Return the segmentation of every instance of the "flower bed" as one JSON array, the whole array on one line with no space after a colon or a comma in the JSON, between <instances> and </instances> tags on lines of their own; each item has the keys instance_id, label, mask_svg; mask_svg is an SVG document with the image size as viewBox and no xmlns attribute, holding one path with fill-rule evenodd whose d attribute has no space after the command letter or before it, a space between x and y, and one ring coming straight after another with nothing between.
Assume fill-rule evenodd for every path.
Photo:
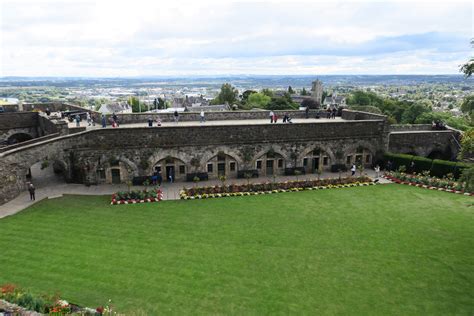
<instances>
[{"instance_id":1,"label":"flower bed","mask_svg":"<svg viewBox=\"0 0 474 316\"><path fill-rule=\"evenodd\" d=\"M8 304L2 304L2 308L6 310L6 314L18 315L22 314L29 315L31 310L41 314L58 315L66 315L70 314L81 315L92 315L96 316L105 315L112 315L113 311L111 305L97 307L96 309L85 307L79 307L79 306L60 299L58 295L40 295L42 296L35 295L24 289L11 284L5 284L0 287L0 301L8 302Z\"/></svg>"},{"instance_id":2,"label":"flower bed","mask_svg":"<svg viewBox=\"0 0 474 316\"><path fill-rule=\"evenodd\" d=\"M118 192L112 195L111 205L128 204L147 203L154 202L158 202L163 199L163 195L161 189L157 189L149 191L145 189L142 191L138 190L126 192Z\"/></svg>"},{"instance_id":3,"label":"flower bed","mask_svg":"<svg viewBox=\"0 0 474 316\"><path fill-rule=\"evenodd\" d=\"M402 172L388 172L383 177L392 181L399 184L403 184L425 188L435 190L467 195L474 195L474 192L465 190L465 184L459 181L455 181L452 177L441 178L433 177L429 176L429 173L425 172L421 174L409 174Z\"/></svg>"},{"instance_id":4,"label":"flower bed","mask_svg":"<svg viewBox=\"0 0 474 316\"><path fill-rule=\"evenodd\" d=\"M236 184L217 186L186 188L180 191L180 198L185 200L192 199L218 198L222 197L245 196L265 194L271 194L285 192L295 192L299 191L350 187L374 185L375 184L369 177L350 177L348 178L333 178L317 180L306 180L298 181L276 182L256 183L240 184Z\"/></svg>"}]
</instances>

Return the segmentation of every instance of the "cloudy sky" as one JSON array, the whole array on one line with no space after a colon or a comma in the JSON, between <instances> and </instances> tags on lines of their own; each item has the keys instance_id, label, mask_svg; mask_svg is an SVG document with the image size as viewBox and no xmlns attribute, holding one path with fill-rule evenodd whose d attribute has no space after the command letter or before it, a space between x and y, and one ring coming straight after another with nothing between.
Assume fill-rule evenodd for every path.
<instances>
[{"instance_id":1,"label":"cloudy sky","mask_svg":"<svg viewBox=\"0 0 474 316\"><path fill-rule=\"evenodd\" d=\"M293 2L275 1L256 2L194 1L99 1L80 0L44 1L0 0L0 76L117 76L174 75L263 74L451 74L458 73L459 66L473 54L469 41L473 36L473 8L470 1L331 1L319 2L311 1Z\"/></svg>"}]
</instances>

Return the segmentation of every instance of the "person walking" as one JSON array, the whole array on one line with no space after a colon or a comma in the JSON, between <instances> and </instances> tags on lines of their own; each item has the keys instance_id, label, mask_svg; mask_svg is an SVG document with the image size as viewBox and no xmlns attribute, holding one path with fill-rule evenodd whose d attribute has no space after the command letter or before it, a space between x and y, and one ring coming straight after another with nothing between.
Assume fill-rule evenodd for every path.
<instances>
[{"instance_id":1,"label":"person walking","mask_svg":"<svg viewBox=\"0 0 474 316\"><path fill-rule=\"evenodd\" d=\"M173 115L174 115L174 122L177 124L179 121L179 114L177 110L176 109Z\"/></svg>"},{"instance_id":2,"label":"person walking","mask_svg":"<svg viewBox=\"0 0 474 316\"><path fill-rule=\"evenodd\" d=\"M76 127L80 127L80 117L77 113L75 117L76 124Z\"/></svg>"},{"instance_id":3,"label":"person walking","mask_svg":"<svg viewBox=\"0 0 474 316\"><path fill-rule=\"evenodd\" d=\"M380 170L380 166L377 164L374 169L375 171L375 179L378 179L379 177Z\"/></svg>"},{"instance_id":4,"label":"person walking","mask_svg":"<svg viewBox=\"0 0 474 316\"><path fill-rule=\"evenodd\" d=\"M337 112L336 108L333 108L332 113L332 119L335 119L336 117Z\"/></svg>"},{"instance_id":5,"label":"person walking","mask_svg":"<svg viewBox=\"0 0 474 316\"><path fill-rule=\"evenodd\" d=\"M357 165L353 164L350 170L351 170L351 176L354 176L356 171L356 166Z\"/></svg>"},{"instance_id":6,"label":"person walking","mask_svg":"<svg viewBox=\"0 0 474 316\"><path fill-rule=\"evenodd\" d=\"M28 189L30 196L30 201L35 201L35 188L33 184L34 183L29 183L28 188Z\"/></svg>"},{"instance_id":7,"label":"person walking","mask_svg":"<svg viewBox=\"0 0 474 316\"><path fill-rule=\"evenodd\" d=\"M271 110L269 114L270 118L270 123L273 123L274 121L274 112L272 111Z\"/></svg>"},{"instance_id":8,"label":"person walking","mask_svg":"<svg viewBox=\"0 0 474 316\"><path fill-rule=\"evenodd\" d=\"M115 113L115 111L112 116L112 118L114 122L114 127L119 127L118 117Z\"/></svg>"},{"instance_id":9,"label":"person walking","mask_svg":"<svg viewBox=\"0 0 474 316\"><path fill-rule=\"evenodd\" d=\"M86 119L89 127L90 125L91 127L91 116L89 112L86 113Z\"/></svg>"},{"instance_id":10,"label":"person walking","mask_svg":"<svg viewBox=\"0 0 474 316\"><path fill-rule=\"evenodd\" d=\"M102 114L101 118L102 128L106 128L106 118L104 114Z\"/></svg>"},{"instance_id":11,"label":"person walking","mask_svg":"<svg viewBox=\"0 0 474 316\"><path fill-rule=\"evenodd\" d=\"M200 115L200 123L204 123L205 121L205 114L203 110L201 110Z\"/></svg>"},{"instance_id":12,"label":"person walking","mask_svg":"<svg viewBox=\"0 0 474 316\"><path fill-rule=\"evenodd\" d=\"M152 127L153 125L153 120L151 116L148 116L147 121L148 119L148 127Z\"/></svg>"}]
</instances>

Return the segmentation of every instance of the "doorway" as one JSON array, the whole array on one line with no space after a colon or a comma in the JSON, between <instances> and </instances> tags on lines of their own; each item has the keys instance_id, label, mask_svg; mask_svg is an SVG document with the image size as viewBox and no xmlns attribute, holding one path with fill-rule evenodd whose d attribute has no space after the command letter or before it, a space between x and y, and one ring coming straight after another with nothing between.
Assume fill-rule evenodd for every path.
<instances>
[{"instance_id":1,"label":"doorway","mask_svg":"<svg viewBox=\"0 0 474 316\"><path fill-rule=\"evenodd\" d=\"M320 158L318 157L312 159L312 171L310 172L315 173L318 171L320 162Z\"/></svg>"},{"instance_id":2,"label":"doorway","mask_svg":"<svg viewBox=\"0 0 474 316\"><path fill-rule=\"evenodd\" d=\"M121 182L120 169L111 169L112 183L113 184L120 184Z\"/></svg>"},{"instance_id":3,"label":"doorway","mask_svg":"<svg viewBox=\"0 0 474 316\"><path fill-rule=\"evenodd\" d=\"M217 164L218 172L218 176L225 176L226 172L226 165L224 161L223 163L219 163Z\"/></svg>"},{"instance_id":4,"label":"doorway","mask_svg":"<svg viewBox=\"0 0 474 316\"><path fill-rule=\"evenodd\" d=\"M269 175L273 175L274 171L274 160L266 160L266 173L267 177Z\"/></svg>"}]
</instances>

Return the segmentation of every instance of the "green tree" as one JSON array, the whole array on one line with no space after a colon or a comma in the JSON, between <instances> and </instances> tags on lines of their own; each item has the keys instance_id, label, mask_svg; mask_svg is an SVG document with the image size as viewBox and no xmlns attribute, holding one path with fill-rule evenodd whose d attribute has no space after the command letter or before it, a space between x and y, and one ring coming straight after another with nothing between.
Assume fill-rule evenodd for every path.
<instances>
[{"instance_id":1,"label":"green tree","mask_svg":"<svg viewBox=\"0 0 474 316\"><path fill-rule=\"evenodd\" d=\"M304 107L309 107L311 109L316 109L320 108L320 103L312 98L306 98L302 101L301 106Z\"/></svg>"},{"instance_id":2,"label":"green tree","mask_svg":"<svg viewBox=\"0 0 474 316\"><path fill-rule=\"evenodd\" d=\"M272 99L268 96L262 93L252 93L248 98L248 102L247 102L249 107L253 107L264 108L270 103Z\"/></svg>"},{"instance_id":3,"label":"green tree","mask_svg":"<svg viewBox=\"0 0 474 316\"><path fill-rule=\"evenodd\" d=\"M214 104L222 104L227 103L231 105L237 100L238 96L238 90L230 84L226 83L221 86L221 89L218 95L211 103Z\"/></svg>"},{"instance_id":4,"label":"green tree","mask_svg":"<svg viewBox=\"0 0 474 316\"><path fill-rule=\"evenodd\" d=\"M428 112L431 110L427 106L421 103L413 103L407 110L403 112L401 119L401 122L405 124L414 124L417 118L426 112Z\"/></svg>"},{"instance_id":5,"label":"green tree","mask_svg":"<svg viewBox=\"0 0 474 316\"><path fill-rule=\"evenodd\" d=\"M291 94L295 94L295 92L290 85L288 88L288 92L291 96Z\"/></svg>"},{"instance_id":6,"label":"green tree","mask_svg":"<svg viewBox=\"0 0 474 316\"><path fill-rule=\"evenodd\" d=\"M243 92L241 98L243 104L246 104L248 101L249 96L254 93L258 93L256 91L252 90L247 90Z\"/></svg>"},{"instance_id":7,"label":"green tree","mask_svg":"<svg viewBox=\"0 0 474 316\"><path fill-rule=\"evenodd\" d=\"M273 97L275 98L271 98L271 102L268 104L266 108L270 110L280 110L291 109L295 109L299 106L288 100L288 98L284 97Z\"/></svg>"},{"instance_id":8,"label":"green tree","mask_svg":"<svg viewBox=\"0 0 474 316\"><path fill-rule=\"evenodd\" d=\"M470 128L470 129L464 132L462 136L461 143L461 150L458 155L458 158L461 159L472 157L474 153L474 128Z\"/></svg>"},{"instance_id":9,"label":"green tree","mask_svg":"<svg viewBox=\"0 0 474 316\"><path fill-rule=\"evenodd\" d=\"M274 95L273 91L267 88L263 89L262 89L261 93L262 93L267 96L271 97L275 96Z\"/></svg>"},{"instance_id":10,"label":"green tree","mask_svg":"<svg viewBox=\"0 0 474 316\"><path fill-rule=\"evenodd\" d=\"M160 97L157 101L158 101L157 103L158 109L166 109L167 107L167 106L164 100Z\"/></svg>"},{"instance_id":11,"label":"green tree","mask_svg":"<svg viewBox=\"0 0 474 316\"><path fill-rule=\"evenodd\" d=\"M301 95L304 96L310 95L311 94L307 92L307 91L303 86L303 89L301 91Z\"/></svg>"},{"instance_id":12,"label":"green tree","mask_svg":"<svg viewBox=\"0 0 474 316\"><path fill-rule=\"evenodd\" d=\"M464 73L465 77L467 78L471 77L474 72L474 59L472 56L469 61L461 66L460 68L460 72ZM471 46L473 46L474 48L474 39L471 39Z\"/></svg>"},{"instance_id":13,"label":"green tree","mask_svg":"<svg viewBox=\"0 0 474 316\"><path fill-rule=\"evenodd\" d=\"M137 113L135 112L140 112L141 109L140 102L138 98L134 96L133 96L128 99L128 103L132 108L132 112Z\"/></svg>"},{"instance_id":14,"label":"green tree","mask_svg":"<svg viewBox=\"0 0 474 316\"><path fill-rule=\"evenodd\" d=\"M474 123L474 95L470 95L465 98L464 99L462 103L460 108L462 112L466 114L470 117L472 123L473 121Z\"/></svg>"}]
</instances>

